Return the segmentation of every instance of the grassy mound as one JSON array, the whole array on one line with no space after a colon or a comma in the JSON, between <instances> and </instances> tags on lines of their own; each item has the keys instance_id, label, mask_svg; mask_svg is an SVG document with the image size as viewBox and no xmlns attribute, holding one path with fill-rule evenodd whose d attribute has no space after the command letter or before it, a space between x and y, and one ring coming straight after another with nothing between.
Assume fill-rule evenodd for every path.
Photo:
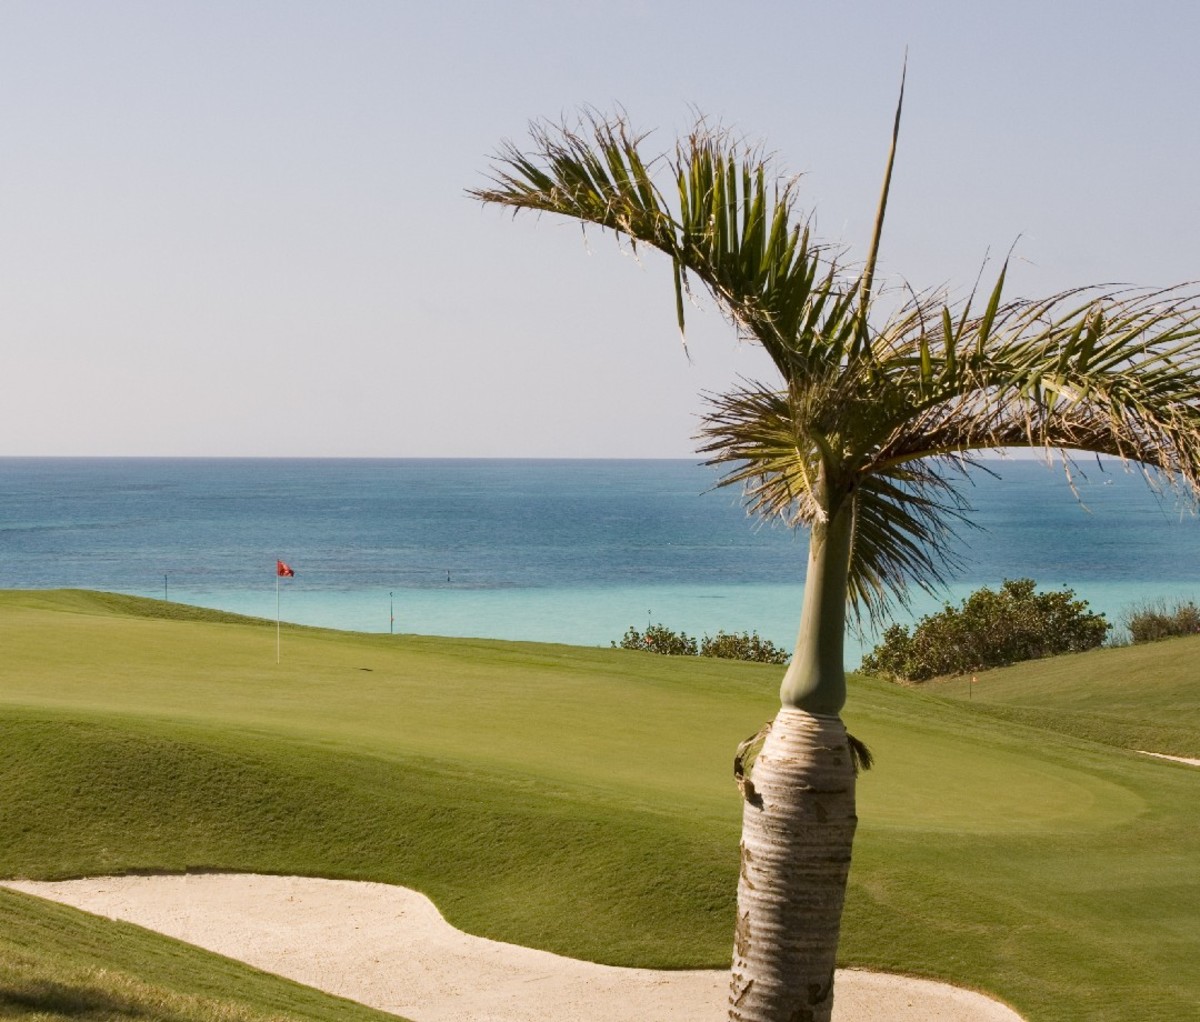
<instances>
[{"instance_id":1,"label":"grassy mound","mask_svg":"<svg viewBox=\"0 0 1200 1022\"><path fill-rule=\"evenodd\" d=\"M732 933L740 805L730 774L733 748L774 713L778 667L663 657L618 650L288 629L276 665L274 624L200 611L182 618L153 601L72 593L0 593L0 875L48 878L138 870L226 869L367 879L411 885L432 897L452 923L471 932L608 963L673 967L726 966ZM1029 676L1009 682L1015 702L987 704L947 688L925 692L854 679L847 723L876 752L879 766L860 781L860 827L843 936L843 962L930 976L989 990L1033 1020L1123 1020L1131 1003L1143 1020L1184 1018L1200 997L1200 826L1195 813L1200 773L1087 742L1056 726L1050 705L1036 727L997 714L1038 707L1037 671L1064 667L1058 660L1011 669ZM1166 644L1073 657L1095 678L1134 673L1145 695L1158 690L1149 660L1107 669L1108 658L1168 651ZM199 1006L213 993L259 1011L247 980L230 975L212 987L190 990ZM1166 721L1165 706L1189 691L1185 679L1166 671L1160 725L1200 735L1186 715ZM33 930L23 940L51 977L56 960L76 960ZM266 1010L299 1018L349 1018L333 1001ZM20 898L26 921L50 909ZM172 961L196 954L169 943ZM1055 713L1094 712L1059 702ZM139 970L138 982L170 983Z\"/></svg>"},{"instance_id":2,"label":"grassy mound","mask_svg":"<svg viewBox=\"0 0 1200 1022\"><path fill-rule=\"evenodd\" d=\"M1196 758L1200 756L1200 674L1194 666L1200 661L1200 635L1062 657L978 673L974 687L968 678L943 679L930 685L930 690L954 699L969 699L976 711L1131 750L1142 750Z\"/></svg>"},{"instance_id":3,"label":"grassy mound","mask_svg":"<svg viewBox=\"0 0 1200 1022\"><path fill-rule=\"evenodd\" d=\"M158 1022L274 1022L282 1018L306 1022L395 1022L395 1017L317 992L217 956L122 923L110 921L10 891L0 889L0 1017L45 1020L87 1020L91 1022L117 1022L152 1019Z\"/></svg>"}]
</instances>

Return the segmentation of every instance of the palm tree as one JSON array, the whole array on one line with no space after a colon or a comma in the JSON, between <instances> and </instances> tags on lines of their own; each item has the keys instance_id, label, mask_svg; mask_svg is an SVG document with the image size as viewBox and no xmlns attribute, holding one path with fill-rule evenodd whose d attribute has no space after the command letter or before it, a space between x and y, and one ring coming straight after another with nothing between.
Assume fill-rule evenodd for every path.
<instances>
[{"instance_id":1,"label":"palm tree","mask_svg":"<svg viewBox=\"0 0 1200 1022\"><path fill-rule=\"evenodd\" d=\"M797 644L782 682L780 712L753 745L760 748L749 772L749 739L735 761L745 802L729 1017L740 1022L819 1022L830 1018L838 934L855 824L854 786L861 746L848 737L839 716L847 696L842 649L848 610L874 623L914 584L931 590L943 584L953 530L971 511L958 486L981 450L1016 447L1058 451L1069 471L1071 452L1095 452L1143 465L1147 478L1200 495L1200 307L1190 290L1079 289L1032 300L1004 300L1005 263L990 290L955 301L943 293L913 293L881 316L874 278L900 119L899 104L867 261L852 273L811 236L807 220L797 212L794 181L775 178L762 152L702 122L669 153L650 159L624 118L585 114L575 126L534 123L529 152L506 143L495 157L489 184L469 193L483 202L572 218L666 254L673 268L680 329L692 283L698 281L742 336L761 345L780 373L775 382L742 384L710 400L699 449L728 470L721 483L742 483L750 509L810 530L810 546Z\"/></svg>"}]
</instances>

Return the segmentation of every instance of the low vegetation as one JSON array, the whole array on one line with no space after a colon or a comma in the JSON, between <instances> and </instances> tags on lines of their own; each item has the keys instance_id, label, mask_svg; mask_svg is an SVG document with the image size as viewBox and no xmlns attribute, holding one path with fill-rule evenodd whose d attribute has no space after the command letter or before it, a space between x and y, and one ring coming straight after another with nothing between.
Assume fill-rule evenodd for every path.
<instances>
[{"instance_id":1,"label":"low vegetation","mask_svg":"<svg viewBox=\"0 0 1200 1022\"><path fill-rule=\"evenodd\" d=\"M770 664L786 664L790 658L788 651L768 640L762 639L757 632L728 633L720 629L716 636L704 635L700 642L682 631L676 632L661 624L648 625L644 632L631 626L619 642L609 643L614 648L643 651L670 656L696 656Z\"/></svg>"},{"instance_id":2,"label":"low vegetation","mask_svg":"<svg viewBox=\"0 0 1200 1022\"><path fill-rule=\"evenodd\" d=\"M1005 580L998 592L984 587L968 596L957 609L947 603L941 612L923 617L912 630L896 623L885 630L881 642L862 661L861 670L868 674L901 681L923 681L942 675L957 675L1068 653L1084 652L1102 645L1111 627L1102 614L1090 612L1086 601L1077 600L1072 589L1038 593L1033 579Z\"/></svg>"},{"instance_id":3,"label":"low vegetation","mask_svg":"<svg viewBox=\"0 0 1200 1022\"><path fill-rule=\"evenodd\" d=\"M610 643L611 647L631 650L636 650L671 656L698 656L698 644L696 639L681 631L676 632L659 623L652 625L648 624L644 632L631 625L620 641Z\"/></svg>"},{"instance_id":4,"label":"low vegetation","mask_svg":"<svg viewBox=\"0 0 1200 1022\"><path fill-rule=\"evenodd\" d=\"M611 964L678 968L728 965L741 802L729 768L732 751L774 713L779 668L698 657L637 657L611 649L283 629L283 663L275 664L274 623L214 617L165 618L156 602L73 593L0 593L0 874L43 879L145 870L225 869L365 879L409 885L430 895L453 924L474 933ZM1200 699L1190 665L1200 658L1200 636L1167 643L1100 650L987 672L971 694L965 678L916 689L855 677L848 724L875 751L878 767L859 780L860 835L848 897L842 963L946 979L999 996L1032 1022L1123 1022L1136 1003L1139 1022L1189 1018L1200 996L1200 817L1200 771L1123 752L1130 747L1200 756ZM0 890L0 1016L42 1021L149 1018L204 1022L232 1019L364 1020L380 1017L157 936Z\"/></svg>"},{"instance_id":5,"label":"low vegetation","mask_svg":"<svg viewBox=\"0 0 1200 1022\"><path fill-rule=\"evenodd\" d=\"M1200 610L1194 602L1181 602L1169 607L1164 599L1138 605L1126 611L1123 623L1133 643L1142 643L1177 637L1200 634Z\"/></svg>"},{"instance_id":6,"label":"low vegetation","mask_svg":"<svg viewBox=\"0 0 1200 1022\"><path fill-rule=\"evenodd\" d=\"M758 632L727 633L719 630L715 637L704 636L700 648L699 655L718 658L772 664L786 664L791 657L787 650L759 637Z\"/></svg>"}]
</instances>

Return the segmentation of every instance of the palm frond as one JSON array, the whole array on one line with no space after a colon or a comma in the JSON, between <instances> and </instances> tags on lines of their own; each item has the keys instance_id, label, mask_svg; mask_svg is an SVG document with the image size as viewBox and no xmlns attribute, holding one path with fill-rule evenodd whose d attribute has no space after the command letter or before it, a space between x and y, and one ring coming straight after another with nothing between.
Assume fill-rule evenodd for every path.
<instances>
[{"instance_id":1,"label":"palm frond","mask_svg":"<svg viewBox=\"0 0 1200 1022\"><path fill-rule=\"evenodd\" d=\"M874 464L879 469L932 454L1003 447L1083 450L1154 466L1194 495L1200 491L1200 303L1192 289L1181 287L1165 291L1065 292L1037 302L997 303L995 291L983 316L970 317L943 305L934 334L912 331L902 338L890 337L886 363L889 392L905 397L896 404L891 434L878 437Z\"/></svg>"},{"instance_id":2,"label":"palm frond","mask_svg":"<svg viewBox=\"0 0 1200 1022\"><path fill-rule=\"evenodd\" d=\"M863 477L854 495L854 526L849 576L851 605L859 618L874 622L883 619L894 604L908 605L910 583L932 594L946 584L948 576L961 566L954 544L959 526L975 526L969 516L972 507L963 495L961 484L972 461L964 456L947 456L912 462L886 473L878 472Z\"/></svg>"},{"instance_id":3,"label":"palm frond","mask_svg":"<svg viewBox=\"0 0 1200 1022\"><path fill-rule=\"evenodd\" d=\"M1194 286L1153 291L1113 288L1067 290L1035 301L1006 301L1007 260L988 289L979 281L965 301L951 301L941 292L917 293L879 324L872 317L875 274L903 100L902 83L884 182L866 266L848 274L831 251L813 238L808 220L798 209L796 179L777 176L761 150L701 121L671 152L645 158L646 136L633 131L624 118L585 114L576 126L535 123L528 154L507 143L495 157L490 185L469 193L486 203L565 216L661 251L672 263L678 323L684 329L685 298L697 280L742 335L761 344L781 374L777 385L746 383L711 399L699 436L701 453L728 469L720 485L742 484L750 512L801 527L821 527L848 509L853 513L849 595L860 615L876 618L911 585L935 589L953 566L953 530L969 519L961 478L978 450L1011 447L1090 451L1152 466L1195 498L1200 492L1200 299Z\"/></svg>"},{"instance_id":4,"label":"palm frond","mask_svg":"<svg viewBox=\"0 0 1200 1022\"><path fill-rule=\"evenodd\" d=\"M901 122L907 67L906 57L901 79L898 99L893 124L891 140L882 187L866 261L859 283L858 318L859 322L858 343L855 348L856 355L866 348L869 340L868 316L872 303L872 288L888 203Z\"/></svg>"},{"instance_id":5,"label":"palm frond","mask_svg":"<svg viewBox=\"0 0 1200 1022\"><path fill-rule=\"evenodd\" d=\"M864 742L847 732L847 738L854 770L856 776L862 772L872 769L875 763L874 756Z\"/></svg>"},{"instance_id":6,"label":"palm frond","mask_svg":"<svg viewBox=\"0 0 1200 1022\"><path fill-rule=\"evenodd\" d=\"M675 225L668 206L654 179L654 170L663 158L645 160L638 149L647 136L634 134L623 118L603 119L591 113L576 127L538 122L529 125L534 151L527 155L511 143L505 143L494 157L490 187L471 189L468 194L488 204L561 215L618 232L636 243L646 243L670 252L674 247Z\"/></svg>"},{"instance_id":7,"label":"palm frond","mask_svg":"<svg viewBox=\"0 0 1200 1022\"><path fill-rule=\"evenodd\" d=\"M633 243L655 247L673 261L678 322L684 329L684 296L691 276L700 282L744 336L761 344L787 378L847 357L861 319L857 305L862 289L860 277L845 275L825 247L817 244L796 204L796 179L778 176L760 150L702 122L676 147L673 155L641 156L646 136L633 131L622 117L606 119L589 113L576 126L536 123L531 126L532 150L528 153L507 142L494 157L490 185L467 193L485 203L564 216L616 232ZM658 179L670 179L674 198L670 203Z\"/></svg>"},{"instance_id":8,"label":"palm frond","mask_svg":"<svg viewBox=\"0 0 1200 1022\"><path fill-rule=\"evenodd\" d=\"M817 491L821 471L821 442L811 425L811 416L796 388L786 392L749 382L721 395L706 395L709 409L702 419L699 452L710 456L706 464L732 466L719 481L718 486L741 485L748 512L763 519L779 518L791 527L810 528L828 514Z\"/></svg>"},{"instance_id":9,"label":"palm frond","mask_svg":"<svg viewBox=\"0 0 1200 1022\"><path fill-rule=\"evenodd\" d=\"M940 458L897 465L885 471L861 472L846 461L844 433L822 433L818 426L846 408L838 384L782 391L750 382L728 393L710 396L700 435L700 452L711 455L707 464L731 466L717 485L741 485L749 513L765 518L778 518L792 528L814 528L849 502L854 519L849 574L849 600L859 619L879 620L894 603L907 603L909 583L931 592L945 583L946 573L957 565L953 547L956 526L969 523L970 506L956 487L972 462L969 455L946 454Z\"/></svg>"}]
</instances>

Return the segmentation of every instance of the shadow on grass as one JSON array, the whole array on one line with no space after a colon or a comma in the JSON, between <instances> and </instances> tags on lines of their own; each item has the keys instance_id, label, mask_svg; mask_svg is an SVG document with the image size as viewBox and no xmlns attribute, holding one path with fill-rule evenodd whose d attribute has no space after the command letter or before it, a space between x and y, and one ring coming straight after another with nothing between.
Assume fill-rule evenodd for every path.
<instances>
[{"instance_id":1,"label":"shadow on grass","mask_svg":"<svg viewBox=\"0 0 1200 1022\"><path fill-rule=\"evenodd\" d=\"M16 987L0 986L0 1017L7 1018L36 1017L40 1019L64 1018L113 1022L123 1019L166 1019L161 1012L144 1007L132 1000L97 988L82 986L73 986L45 981L32 981Z\"/></svg>"}]
</instances>

